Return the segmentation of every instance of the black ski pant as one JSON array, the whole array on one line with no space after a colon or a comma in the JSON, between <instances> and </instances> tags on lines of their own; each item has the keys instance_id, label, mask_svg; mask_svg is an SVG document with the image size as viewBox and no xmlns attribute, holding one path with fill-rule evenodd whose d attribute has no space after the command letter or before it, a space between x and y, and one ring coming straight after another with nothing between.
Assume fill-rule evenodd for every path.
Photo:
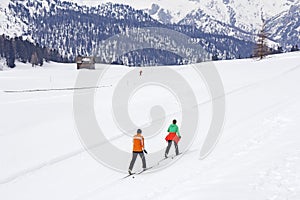
<instances>
[{"instance_id":1,"label":"black ski pant","mask_svg":"<svg viewBox=\"0 0 300 200\"><path fill-rule=\"evenodd\" d=\"M173 141L173 143L174 143L176 155L180 154L179 153L178 145L175 141L169 140L168 141L168 145L166 149L165 154L167 156L171 147Z\"/></svg>"},{"instance_id":2,"label":"black ski pant","mask_svg":"<svg viewBox=\"0 0 300 200\"><path fill-rule=\"evenodd\" d=\"M143 168L144 170L146 167L146 161L145 157L144 152L133 152L132 157L132 159L130 163L129 170L132 171L134 165L137 157L138 155L140 156L142 160Z\"/></svg>"}]
</instances>

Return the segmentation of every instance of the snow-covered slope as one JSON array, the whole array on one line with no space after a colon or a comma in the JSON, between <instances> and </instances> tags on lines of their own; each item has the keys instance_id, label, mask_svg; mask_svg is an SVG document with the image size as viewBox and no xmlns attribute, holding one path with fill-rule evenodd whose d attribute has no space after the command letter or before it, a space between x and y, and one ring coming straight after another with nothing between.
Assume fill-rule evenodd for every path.
<instances>
[{"instance_id":1,"label":"snow-covered slope","mask_svg":"<svg viewBox=\"0 0 300 200\"><path fill-rule=\"evenodd\" d=\"M297 45L299 44L300 36L300 5L294 6L293 6L288 10L277 15L269 19L268 22L267 32L270 33L270 37L271 37L278 41L285 41L283 45L284 46L286 46L291 45L289 46Z\"/></svg>"},{"instance_id":2,"label":"snow-covered slope","mask_svg":"<svg viewBox=\"0 0 300 200\"><path fill-rule=\"evenodd\" d=\"M145 10L147 12L155 19L164 23L177 23L183 20L186 21L193 18L199 12L203 12L213 20L217 20L223 23L234 26L243 30L251 32L260 28L262 23L261 18L267 19L290 9L291 6L300 4L300 0L283 0L271 1L251 0L253 1L245 0L183 0L173 0L171 4L169 0L142 0L144 1L136 0L102 0L97 2L98 4L110 2L129 5L137 9ZM95 5L95 1L91 0L74 0L79 4L93 6ZM201 28L201 19L197 23ZM213 23L211 27L212 29L215 25Z\"/></svg>"},{"instance_id":3,"label":"snow-covered slope","mask_svg":"<svg viewBox=\"0 0 300 200\"><path fill-rule=\"evenodd\" d=\"M217 0L212 1L210 0L201 1L198 9L188 14L180 23L183 24L195 25L200 28L205 30L207 32L222 33L226 32L230 35L235 35L239 37L240 33L234 33L240 31L244 31L251 34L255 34L259 30L262 28L262 19L266 20L281 13L289 10L292 6L296 5L300 5L299 1L289 1L285 0L277 1L270 3L270 1L264 1L256 0L252 1L244 0L233 0L229 1ZM205 14L205 18L201 17ZM220 22L222 23L216 23L216 21ZM236 29L231 29L234 27Z\"/></svg>"},{"instance_id":4,"label":"snow-covered slope","mask_svg":"<svg viewBox=\"0 0 300 200\"><path fill-rule=\"evenodd\" d=\"M132 199L186 199L225 200L239 199L248 200L283 199L296 200L300 198L300 155L299 120L300 94L298 89L300 72L299 60L300 52L268 57L262 61L250 60L221 61L214 63L220 73L225 89L227 105L226 110L226 121L223 134L212 154L203 160L199 160L199 152L210 123L211 111L211 100L201 77L196 76L192 66L171 67L188 80L194 90L199 106L193 109L199 109L199 129L194 142L189 151L183 155L172 165L154 173L145 173L134 178L120 180L124 175L100 164L89 154L85 151L80 142L73 117L73 91L69 89L74 87L78 72L73 64L47 64L42 68L35 68L19 63L17 69L0 71L0 161L0 199L11 200L42 200ZM119 80L125 75L135 69L113 66L107 72L98 85L107 86L97 89L95 96L95 108L96 116L106 135L113 144L125 151L131 152L131 138L122 134L114 122L111 110L113 92ZM175 109L166 110L167 122L174 117L181 119L180 112L173 113L178 109L176 98L172 98L172 93L168 94L166 88L144 87L133 96L129 103L129 112L138 125L149 123L148 107L156 103ZM163 131L154 137L146 139L147 150L151 153L159 147L165 148L164 136L167 134ZM138 75L126 84L135 85L145 75L160 74L164 68L147 68L148 74ZM84 71L80 73L94 74L98 71ZM182 132L182 140L190 133ZM104 65L97 65L98 70L103 69ZM140 162L136 162L136 169L140 168ZM92 92L87 89L82 94ZM45 89L39 92L33 89Z\"/></svg>"},{"instance_id":5,"label":"snow-covered slope","mask_svg":"<svg viewBox=\"0 0 300 200\"><path fill-rule=\"evenodd\" d=\"M8 6L10 2L10 0L1 0L0 3L0 33L1 35L4 34L11 37L21 36L23 34L27 31L27 26L22 19L19 18L15 16L14 15L8 8Z\"/></svg>"},{"instance_id":6,"label":"snow-covered slope","mask_svg":"<svg viewBox=\"0 0 300 200\"><path fill-rule=\"evenodd\" d=\"M263 12L264 17L269 18L289 9L291 5L299 4L299 0L278 0L273 2L269 1L253 0L254 1L244 0L184 0L186 1L178 0L173 0L171 4L169 0L146 0L142 1L138 0L101 0L96 2L96 4L100 4L109 2L130 5L137 9L142 9L150 11L151 15L160 20L158 13L163 12L168 13L172 17L171 22L173 23L177 23L185 17L189 13L195 10L199 9L204 10L206 14L210 15L223 22L229 22L231 17L235 18L240 23L255 23L260 22L261 12ZM85 5L94 6L96 1L90 0L75 0L75 2L81 5ZM236 15L237 16L232 16L232 14ZM154 12L155 9L158 12Z\"/></svg>"},{"instance_id":7,"label":"snow-covered slope","mask_svg":"<svg viewBox=\"0 0 300 200\"><path fill-rule=\"evenodd\" d=\"M12 37L22 35L34 39L34 42L38 43L43 46L50 48L58 49L62 55L72 60L75 55L80 54L93 54L92 50L98 49L92 44L98 39L101 41L106 38L123 31L128 27L133 28L143 26L149 26L153 27L160 26L171 27L170 23L175 23L179 30L194 30L185 25L191 25L197 27L196 32L186 31L182 32L194 38L201 39L210 40L210 46L218 47L217 51L209 53L220 55L229 52L235 58L239 56L235 49L245 41L250 43L255 41L256 34L262 27L262 18L266 20L266 25L272 46L277 47L278 44L288 49L287 45L295 45L299 42L300 32L298 21L298 12L300 5L300 0L279 0L274 2L257 0L203 0L199 1L195 0L174 0L171 4L169 0L104 0L100 1L88 0L62 1L57 0L53 1L47 0L28 0L24 1L16 0L6 0L0 2L0 34L8 35ZM72 25L71 32L76 31L83 32L83 38L76 36L78 38L88 42L85 43L76 39L77 44L68 42L74 34L67 34L69 29L61 29L61 27L47 27L60 21L61 13L65 11L67 12L61 15L73 14L70 18L64 17L62 27L66 27L70 24L64 24L69 21L74 22L74 15L79 16L73 12L79 12L87 17L81 17L77 26ZM109 19L94 20L98 23L87 23L93 27L88 27L88 30L80 30L87 27L80 24L85 20L92 21L96 16L109 17ZM232 49L224 48L224 41L229 39L232 45L225 44ZM207 35L213 35L217 38L222 38L222 41L218 41L214 38L207 38ZM252 51L243 53L242 57L249 57ZM246 49L252 49L251 45L243 47ZM95 30L98 26L107 28L98 29L101 31ZM121 21L121 25L116 22L116 20ZM92 34L93 36L85 36L85 34ZM69 46L64 42L67 42L73 46ZM8 5L9 1L11 5L9 9ZM41 17L38 21L34 19ZM165 23L161 26L159 22ZM86 6L94 7L89 9ZM125 7L123 4L130 5ZM150 21L154 23L147 24ZM115 23L118 28L114 27ZM75 5L74 2L80 5ZM127 21L123 20L125 17ZM53 33L55 31L59 33Z\"/></svg>"},{"instance_id":8,"label":"snow-covered slope","mask_svg":"<svg viewBox=\"0 0 300 200\"><path fill-rule=\"evenodd\" d=\"M266 19L266 20L290 10L294 6L300 6L300 0L279 0L275 1L247 0L189 0L174 0L171 4L169 0L102 0L98 1L90 0L75 0L70 2L83 6L95 6L110 2L112 3L129 5L138 10L143 10L149 14L155 19L163 23L176 23L194 25L209 32L220 33L227 33L232 36L236 30L232 30L232 26L248 33L253 33L260 29L262 24L262 18ZM8 0L0 1L0 16L1 14L0 31L10 35L16 34L20 35L26 28L25 24L19 19L9 13L8 3L13 1ZM49 10L50 3L46 0L41 0L37 1L28 1L34 4L40 4L42 9ZM32 10L32 12L41 12L38 10ZM8 29L4 30L7 25ZM198 16L205 16L204 18ZM5 9L8 11L5 13Z\"/></svg>"},{"instance_id":9,"label":"snow-covered slope","mask_svg":"<svg viewBox=\"0 0 300 200\"><path fill-rule=\"evenodd\" d=\"M142 0L144 1L138 0L101 0L96 2L96 4L99 4L111 2L113 3L129 5L136 9L143 10L144 10L148 13L155 19L164 23L176 23L183 19L187 14L195 9L199 6L199 2L195 1L187 0L184 1L180 0L175 0L170 3L170 1L166 0ZM84 5L95 6L95 1L91 0L76 0L72 2L74 2L78 3L80 5Z\"/></svg>"},{"instance_id":10,"label":"snow-covered slope","mask_svg":"<svg viewBox=\"0 0 300 200\"><path fill-rule=\"evenodd\" d=\"M280 21L284 21L287 17L285 16L288 11L290 19L291 16L293 20L297 20L296 9L292 9L300 6L300 0L281 0L271 1L251 0L195 0L174 0L171 4L169 0L146 0L142 1L136 0L103 0L97 2L100 4L106 2L110 2L123 4L127 4L133 7L133 8L143 10L149 14L155 19L163 23L178 23L184 25L193 25L208 33L233 36L240 39L254 41L254 34L257 34L262 27L263 20L268 20L267 26L270 31L269 35L275 38L283 37L285 39L277 40L281 45L289 44L289 39L283 35L288 35L292 34L297 38L300 34L299 30L294 28L293 24L285 23L283 27L277 25ZM79 4L86 5L95 5L94 0L76 0Z\"/></svg>"}]
</instances>

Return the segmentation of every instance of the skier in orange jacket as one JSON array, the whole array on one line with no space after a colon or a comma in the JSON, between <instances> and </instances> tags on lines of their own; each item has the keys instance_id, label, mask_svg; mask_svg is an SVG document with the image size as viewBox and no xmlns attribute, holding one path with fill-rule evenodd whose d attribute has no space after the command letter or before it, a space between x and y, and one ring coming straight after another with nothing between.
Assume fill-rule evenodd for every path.
<instances>
[{"instance_id":1,"label":"skier in orange jacket","mask_svg":"<svg viewBox=\"0 0 300 200\"><path fill-rule=\"evenodd\" d=\"M144 152L147 153L145 149L144 148L144 137L142 135L142 130L140 129L138 129L136 135L134 135L133 140L133 150L132 159L130 163L129 170L128 169L129 174L132 174L132 170L135 163L136 159L138 155L141 157L143 166L143 170L146 170L146 161Z\"/></svg>"}]
</instances>

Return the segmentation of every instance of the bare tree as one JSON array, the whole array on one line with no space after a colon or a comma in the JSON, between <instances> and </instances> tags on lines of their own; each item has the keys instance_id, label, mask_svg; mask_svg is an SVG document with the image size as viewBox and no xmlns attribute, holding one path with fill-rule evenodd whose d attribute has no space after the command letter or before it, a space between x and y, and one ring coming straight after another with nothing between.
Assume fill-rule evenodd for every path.
<instances>
[{"instance_id":1,"label":"bare tree","mask_svg":"<svg viewBox=\"0 0 300 200\"><path fill-rule=\"evenodd\" d=\"M38 65L38 56L36 52L34 52L31 57L31 62L33 68L35 65Z\"/></svg>"},{"instance_id":2,"label":"bare tree","mask_svg":"<svg viewBox=\"0 0 300 200\"><path fill-rule=\"evenodd\" d=\"M267 45L267 37L268 35L265 29L265 24L263 20L263 24L262 28L257 35L256 46L255 44L254 53L254 57L258 57L258 58L262 59L269 54L269 49Z\"/></svg>"}]
</instances>

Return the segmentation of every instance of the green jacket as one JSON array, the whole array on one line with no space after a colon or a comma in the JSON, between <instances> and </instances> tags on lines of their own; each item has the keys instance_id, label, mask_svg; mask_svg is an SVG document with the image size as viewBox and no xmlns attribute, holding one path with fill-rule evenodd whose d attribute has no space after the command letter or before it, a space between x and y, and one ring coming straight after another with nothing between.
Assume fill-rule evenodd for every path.
<instances>
[{"instance_id":1,"label":"green jacket","mask_svg":"<svg viewBox=\"0 0 300 200\"><path fill-rule=\"evenodd\" d=\"M175 124L171 124L168 129L168 132L172 132L177 134L178 137L181 137L178 126Z\"/></svg>"}]
</instances>

